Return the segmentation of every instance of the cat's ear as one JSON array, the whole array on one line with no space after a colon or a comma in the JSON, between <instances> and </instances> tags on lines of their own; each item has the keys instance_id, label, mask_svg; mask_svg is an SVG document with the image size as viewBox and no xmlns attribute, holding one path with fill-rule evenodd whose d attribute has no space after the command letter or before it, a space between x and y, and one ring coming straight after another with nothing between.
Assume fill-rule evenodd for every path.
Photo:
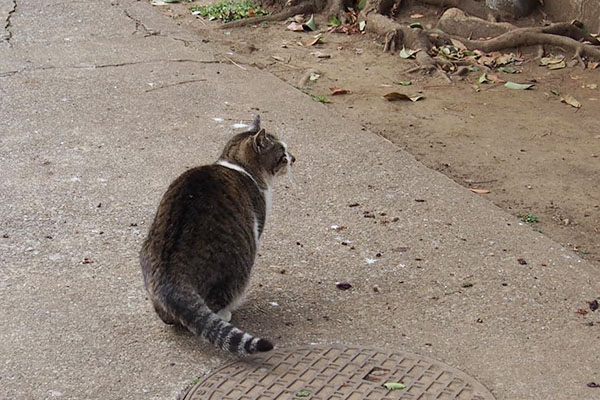
<instances>
[{"instance_id":1,"label":"cat's ear","mask_svg":"<svg viewBox=\"0 0 600 400\"><path fill-rule=\"evenodd\" d=\"M266 132L264 129L260 129L252 138L253 145L255 150L260 153L262 151L267 148L267 147L269 143L269 139L266 134Z\"/></svg>"},{"instance_id":2,"label":"cat's ear","mask_svg":"<svg viewBox=\"0 0 600 400\"><path fill-rule=\"evenodd\" d=\"M249 132L253 133L257 133L260 129L260 116L258 115L256 115L249 130Z\"/></svg>"}]
</instances>

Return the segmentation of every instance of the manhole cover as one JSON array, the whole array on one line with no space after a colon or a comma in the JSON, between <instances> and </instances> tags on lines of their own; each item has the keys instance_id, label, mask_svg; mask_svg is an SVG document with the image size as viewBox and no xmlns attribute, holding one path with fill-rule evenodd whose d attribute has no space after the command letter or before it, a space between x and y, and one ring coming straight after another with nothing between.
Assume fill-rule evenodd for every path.
<instances>
[{"instance_id":1,"label":"manhole cover","mask_svg":"<svg viewBox=\"0 0 600 400\"><path fill-rule=\"evenodd\" d=\"M446 364L414 354L398 351L386 351L365 348L338 346L309 346L292 349L281 349L228 364L215 371L190 389L183 400L273 400L296 399L326 400L395 399L424 399L494 400L492 394L478 382L464 373ZM383 386L390 382L405 384L405 388L391 391Z\"/></svg>"}]
</instances>

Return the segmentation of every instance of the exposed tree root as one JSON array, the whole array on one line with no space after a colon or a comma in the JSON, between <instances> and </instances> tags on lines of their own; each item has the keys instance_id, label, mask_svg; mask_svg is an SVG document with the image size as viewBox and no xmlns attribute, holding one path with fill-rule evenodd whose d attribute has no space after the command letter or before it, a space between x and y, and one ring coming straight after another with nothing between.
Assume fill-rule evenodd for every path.
<instances>
[{"instance_id":1,"label":"exposed tree root","mask_svg":"<svg viewBox=\"0 0 600 400\"><path fill-rule=\"evenodd\" d=\"M501 14L487 7L484 2L477 2L473 0L417 0L421 3L438 6L439 8L448 7L457 8L462 10L469 14L482 19L488 19L492 18L498 21L501 17Z\"/></svg>"},{"instance_id":2,"label":"exposed tree root","mask_svg":"<svg viewBox=\"0 0 600 400\"><path fill-rule=\"evenodd\" d=\"M363 17L367 22L368 29L385 38L384 51L394 52L401 46L417 51L416 60L419 65L406 72L424 71L429 73L440 71L446 62L432 58L429 52L434 44L441 45L435 41L445 41L449 44L452 37L460 40L469 50L480 50L486 53L519 47L550 45L573 51L575 58L587 57L600 60L600 41L576 25L568 23L559 23L544 27L524 28L518 28L509 24L499 24L483 21L482 24L506 32L488 40L474 40L457 35L445 35L437 33L433 34L419 29L413 29L398 23L384 15L386 10L381 8L381 0L374 0L374 4L363 11ZM439 5L443 4L479 5L471 0L418 0L426 3ZM456 20L457 26L461 24L460 20L474 19L455 9L451 9L446 12L454 16L448 18L450 22Z\"/></svg>"},{"instance_id":3,"label":"exposed tree root","mask_svg":"<svg viewBox=\"0 0 600 400\"><path fill-rule=\"evenodd\" d=\"M367 6L362 10L359 18L367 22L367 29L385 38L384 52L396 52L401 46L418 51L415 55L418 67L412 69L428 72L443 73L442 68L446 62L435 59L429 53L432 48L449 42L450 37L460 40L468 49L490 52L519 47L549 45L571 50L576 58L585 57L600 60L600 41L590 35L580 27L569 23L559 23L544 27L518 28L512 25L481 21L490 18L497 19L500 15L486 7L485 3L472 0L418 0L419 2L442 7L455 7L479 18L469 17L457 9L448 9L445 28L465 25L469 21L475 23L479 28L493 30L497 36L488 40L475 40L465 37L465 30L456 29L456 33L449 29L443 29L451 35L441 35L399 24L387 15L393 14L403 0L369 0ZM300 3L288 7L284 7L281 11L271 15L261 16L230 22L222 25L221 28L227 29L273 21L281 21L299 14L324 13L329 17L336 15L343 22L347 22L346 9L352 5L352 0L296 0ZM272 0L277 2L282 0Z\"/></svg>"},{"instance_id":4,"label":"exposed tree root","mask_svg":"<svg viewBox=\"0 0 600 400\"><path fill-rule=\"evenodd\" d=\"M342 23L348 23L349 19L345 10L351 6L351 0L300 0L299 4L296 4L288 7L284 7L281 11L270 15L259 16L245 19L228 22L220 26L221 29L227 29L259 24L265 22L283 21L296 15L303 14L313 14L322 13L329 17L337 16Z\"/></svg>"},{"instance_id":5,"label":"exposed tree root","mask_svg":"<svg viewBox=\"0 0 600 400\"><path fill-rule=\"evenodd\" d=\"M488 52L498 51L510 48L545 45L554 46L573 51L575 57L587 57L600 60L600 41L596 38L592 37L580 28L568 23L558 23L544 27L522 28L515 29L488 40L472 40L460 37L455 37L459 40L470 50L480 50L484 52ZM583 40L589 42L590 44L582 42Z\"/></svg>"},{"instance_id":6,"label":"exposed tree root","mask_svg":"<svg viewBox=\"0 0 600 400\"><path fill-rule=\"evenodd\" d=\"M259 24L265 22L272 22L285 20L299 14L317 13L322 11L323 4L318 1L311 0L307 1L304 1L297 5L285 8L279 12L274 14L253 17L229 22L221 25L220 29L227 29Z\"/></svg>"},{"instance_id":7,"label":"exposed tree root","mask_svg":"<svg viewBox=\"0 0 600 400\"><path fill-rule=\"evenodd\" d=\"M457 38L469 49L473 50L477 49L486 52L500 51L509 48L543 45L555 46L574 51L574 57L582 56L600 60L600 49L591 45L582 43L570 37L553 34L545 33L534 28L522 28L511 31L489 40L471 40L464 38Z\"/></svg>"}]
</instances>

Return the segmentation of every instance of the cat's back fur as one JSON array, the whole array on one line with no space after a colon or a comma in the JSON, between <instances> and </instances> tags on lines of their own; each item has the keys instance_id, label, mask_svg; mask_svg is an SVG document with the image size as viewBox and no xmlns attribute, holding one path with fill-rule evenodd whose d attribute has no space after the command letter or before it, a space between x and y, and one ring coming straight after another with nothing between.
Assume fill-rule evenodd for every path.
<instances>
[{"instance_id":1,"label":"cat's back fur","mask_svg":"<svg viewBox=\"0 0 600 400\"><path fill-rule=\"evenodd\" d=\"M245 354L271 350L273 346L268 340L256 338L228 323L232 312L239 303L247 286L258 247L258 241L264 229L273 176L284 173L294 160L283 143L260 128L258 116L251 129L230 139L217 163L191 169L179 176L168 188L161 201L140 254L140 258L145 285L157 313L165 323L182 325L220 348L233 353Z\"/></svg>"}]
</instances>

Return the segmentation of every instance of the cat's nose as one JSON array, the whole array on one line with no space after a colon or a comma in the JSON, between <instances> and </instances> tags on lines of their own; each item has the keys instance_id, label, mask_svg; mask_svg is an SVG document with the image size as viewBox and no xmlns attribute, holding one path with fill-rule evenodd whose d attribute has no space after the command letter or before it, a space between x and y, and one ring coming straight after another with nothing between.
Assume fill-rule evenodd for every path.
<instances>
[{"instance_id":1,"label":"cat's nose","mask_svg":"<svg viewBox=\"0 0 600 400\"><path fill-rule=\"evenodd\" d=\"M293 165L295 161L296 160L294 156L290 154L290 164Z\"/></svg>"}]
</instances>

